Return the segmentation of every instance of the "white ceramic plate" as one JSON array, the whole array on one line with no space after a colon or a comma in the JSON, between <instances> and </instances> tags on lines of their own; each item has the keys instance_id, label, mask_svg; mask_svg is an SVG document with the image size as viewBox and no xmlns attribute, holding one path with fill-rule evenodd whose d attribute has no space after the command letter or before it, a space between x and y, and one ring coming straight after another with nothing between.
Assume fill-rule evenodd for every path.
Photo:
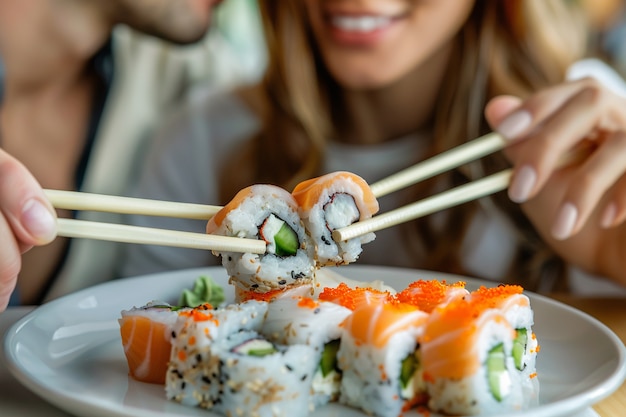
<instances>
[{"instance_id":1,"label":"white ceramic plate","mask_svg":"<svg viewBox=\"0 0 626 417\"><path fill-rule=\"evenodd\" d=\"M217 282L224 285L227 298L232 300L233 292L227 282L224 270L216 267L159 274L110 282L69 295L39 307L14 325L6 335L5 350L11 372L27 387L58 407L76 415L93 417L102 416L156 417L191 416L211 417L217 415L208 411L184 406L165 400L163 386L135 382L128 375L120 339L118 321L120 311L156 299L174 303L183 288L189 288L199 275L208 274ZM580 311L538 295L529 294L535 314L535 330L541 346L537 367L541 387L540 406L527 411L515 413L508 417L556 417L584 413L589 406L609 395L621 385L626 375L626 350L620 340L604 325ZM367 281L381 280L397 289L403 289L409 282L419 279L446 279L450 282L461 279L467 282L469 290L481 285L494 285L482 281L424 271L366 266L340 267L340 273L350 278ZM318 409L312 416L364 416L361 412L334 404ZM416 411L405 416L418 416Z\"/></svg>"}]
</instances>

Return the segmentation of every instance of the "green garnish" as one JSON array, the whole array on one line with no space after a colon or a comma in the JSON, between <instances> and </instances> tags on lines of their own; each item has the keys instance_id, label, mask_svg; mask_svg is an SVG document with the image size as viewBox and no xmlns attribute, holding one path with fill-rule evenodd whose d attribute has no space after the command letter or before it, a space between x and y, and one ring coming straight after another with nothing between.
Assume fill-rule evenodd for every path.
<instances>
[{"instance_id":1,"label":"green garnish","mask_svg":"<svg viewBox=\"0 0 626 417\"><path fill-rule=\"evenodd\" d=\"M208 276L200 276L195 282L192 290L184 289L179 299L179 307L189 307L194 308L200 305L207 303L213 306L217 306L222 303L225 299L223 288L221 286L214 282L212 278Z\"/></svg>"},{"instance_id":2,"label":"green garnish","mask_svg":"<svg viewBox=\"0 0 626 417\"><path fill-rule=\"evenodd\" d=\"M340 340L338 339L329 342L325 344L323 352L321 356L320 365L320 369L323 377L325 377L334 370L337 370L337 354L340 344Z\"/></svg>"}]
</instances>

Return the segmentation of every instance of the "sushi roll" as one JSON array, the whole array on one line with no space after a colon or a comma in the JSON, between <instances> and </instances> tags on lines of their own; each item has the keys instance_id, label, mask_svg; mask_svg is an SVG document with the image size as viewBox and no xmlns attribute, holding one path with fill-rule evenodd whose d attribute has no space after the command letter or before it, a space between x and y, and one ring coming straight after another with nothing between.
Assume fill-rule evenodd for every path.
<instances>
[{"instance_id":1,"label":"sushi roll","mask_svg":"<svg viewBox=\"0 0 626 417\"><path fill-rule=\"evenodd\" d=\"M343 373L341 384L340 402L349 406L359 408L369 415L384 417L396 417L415 406L426 402L425 387L422 377L422 368L418 341L428 314L411 305L388 302L375 302L367 304L362 304L346 319L338 355L338 364Z\"/></svg>"},{"instance_id":2,"label":"sushi roll","mask_svg":"<svg viewBox=\"0 0 626 417\"><path fill-rule=\"evenodd\" d=\"M239 304L231 304L216 310L203 306L179 312L177 320L172 329L171 337L172 349L166 375L166 384L165 389L167 398L185 405L211 409L220 402L223 389L220 379L220 361L214 350L217 343L228 338L233 334L244 331L258 331L261 327L267 311L267 303L253 300Z\"/></svg>"},{"instance_id":3,"label":"sushi roll","mask_svg":"<svg viewBox=\"0 0 626 417\"><path fill-rule=\"evenodd\" d=\"M304 345L295 345L287 346L274 344L255 332L245 331L232 334L217 343L214 349L214 354L219 367L219 377L221 384L221 395L214 410L226 416L291 417L307 416L312 409L310 394L311 381L316 367L315 359L316 353L312 347Z\"/></svg>"},{"instance_id":4,"label":"sushi roll","mask_svg":"<svg viewBox=\"0 0 626 417\"><path fill-rule=\"evenodd\" d=\"M488 297L470 297L465 299L458 299L434 309L426 322L421 343L423 374L429 397L428 406L432 411L455 415L485 415L502 413L524 409L526 405L520 376L515 367L513 358L511 354L516 336L516 332L502 312L494 308Z\"/></svg>"},{"instance_id":5,"label":"sushi roll","mask_svg":"<svg viewBox=\"0 0 626 417\"><path fill-rule=\"evenodd\" d=\"M375 234L371 233L341 242L334 241L332 235L333 231L358 221L370 218L379 211L379 205L367 182L360 177L352 173L339 171L302 182L295 187L292 193L299 206L300 216L304 222L307 231L314 243L317 266L343 265L356 261L362 251L362 245L375 240Z\"/></svg>"},{"instance_id":6,"label":"sushi roll","mask_svg":"<svg viewBox=\"0 0 626 417\"><path fill-rule=\"evenodd\" d=\"M244 238L261 239L267 243L267 250L265 254L238 253L230 252L213 252L222 257L222 263L230 277L230 282L244 291L252 291L261 293L276 289L307 284L312 281L314 268L313 252L314 248L307 235L298 213L298 207L292 195L282 188L270 185L261 184L251 186L242 190L221 210L207 223L206 233Z\"/></svg>"},{"instance_id":7,"label":"sushi roll","mask_svg":"<svg viewBox=\"0 0 626 417\"><path fill-rule=\"evenodd\" d=\"M341 343L342 323L352 312L350 309L331 302L312 298L309 291L303 288L296 288L285 293L271 301L268 306L268 311L261 331L271 342L286 345L304 344L312 347L315 353L315 360L318 364L311 382L314 406L317 407L338 399L341 376L341 372L337 366L337 352Z\"/></svg>"},{"instance_id":8,"label":"sushi roll","mask_svg":"<svg viewBox=\"0 0 626 417\"><path fill-rule=\"evenodd\" d=\"M135 307L129 310L123 310L119 319L121 339L129 370L129 375L136 380L143 382L158 384L164 384L166 372L172 348L171 341L171 331L177 319L178 315L174 308L165 302L153 301L141 307Z\"/></svg>"},{"instance_id":9,"label":"sushi roll","mask_svg":"<svg viewBox=\"0 0 626 417\"><path fill-rule=\"evenodd\" d=\"M524 294L522 286L512 285L502 285L492 288L481 287L471 294L472 299L480 299L491 304L492 308L499 310L515 330L515 336L511 353L515 367L520 375L525 398L529 402L528 406L538 404L539 380L536 376L536 358L540 349L537 338L532 328L534 321L534 314L528 297Z\"/></svg>"}]
</instances>

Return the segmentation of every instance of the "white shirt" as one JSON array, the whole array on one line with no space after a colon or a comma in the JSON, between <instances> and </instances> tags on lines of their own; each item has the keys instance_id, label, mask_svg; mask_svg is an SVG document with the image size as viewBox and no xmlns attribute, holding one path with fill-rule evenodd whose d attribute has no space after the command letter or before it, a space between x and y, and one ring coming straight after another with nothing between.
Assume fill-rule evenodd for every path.
<instances>
[{"instance_id":1,"label":"white shirt","mask_svg":"<svg viewBox=\"0 0 626 417\"><path fill-rule=\"evenodd\" d=\"M228 163L228 154L260 129L259 119L238 98L227 92L214 92L191 108L185 111L172 123L165 127L146 157L143 175L132 192L139 197L212 204L218 201L217 180L221 165ZM372 183L397 171L399 167L407 167L419 162L424 153L424 145L429 142L425 132L381 144L367 146L332 143L325 157L323 171L328 172L343 170L353 172ZM462 250L462 258L466 271L499 282L504 276L517 248L515 229L506 216L495 209L479 211L466 236ZM219 264L219 260L208 251L141 245L134 245L126 248L121 274L125 276ZM376 239L365 246L357 263L400 266L413 266L412 255L402 242L399 225L376 233ZM626 86L620 78L617 83L610 69L604 64L589 60L576 63L569 75L570 79L593 76L610 83L611 88L626 94ZM134 216L130 221L140 226L168 228L204 233L205 222L176 219L166 219ZM572 289L576 292L590 293L601 288L597 279L575 270ZM380 199L381 213L397 207L402 202L392 194ZM623 288L602 279L611 295L618 289L626 292Z\"/></svg>"}]
</instances>

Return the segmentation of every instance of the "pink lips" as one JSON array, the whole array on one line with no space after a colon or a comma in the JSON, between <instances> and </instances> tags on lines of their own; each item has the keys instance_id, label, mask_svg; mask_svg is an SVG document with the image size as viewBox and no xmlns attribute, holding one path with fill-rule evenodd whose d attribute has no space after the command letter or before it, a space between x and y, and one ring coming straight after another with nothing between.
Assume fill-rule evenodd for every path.
<instances>
[{"instance_id":1,"label":"pink lips","mask_svg":"<svg viewBox=\"0 0 626 417\"><path fill-rule=\"evenodd\" d=\"M326 14L325 19L331 38L338 44L349 47L372 47L381 42L386 35L394 28L402 16L395 16L391 17L382 15L370 14Z\"/></svg>"}]
</instances>

